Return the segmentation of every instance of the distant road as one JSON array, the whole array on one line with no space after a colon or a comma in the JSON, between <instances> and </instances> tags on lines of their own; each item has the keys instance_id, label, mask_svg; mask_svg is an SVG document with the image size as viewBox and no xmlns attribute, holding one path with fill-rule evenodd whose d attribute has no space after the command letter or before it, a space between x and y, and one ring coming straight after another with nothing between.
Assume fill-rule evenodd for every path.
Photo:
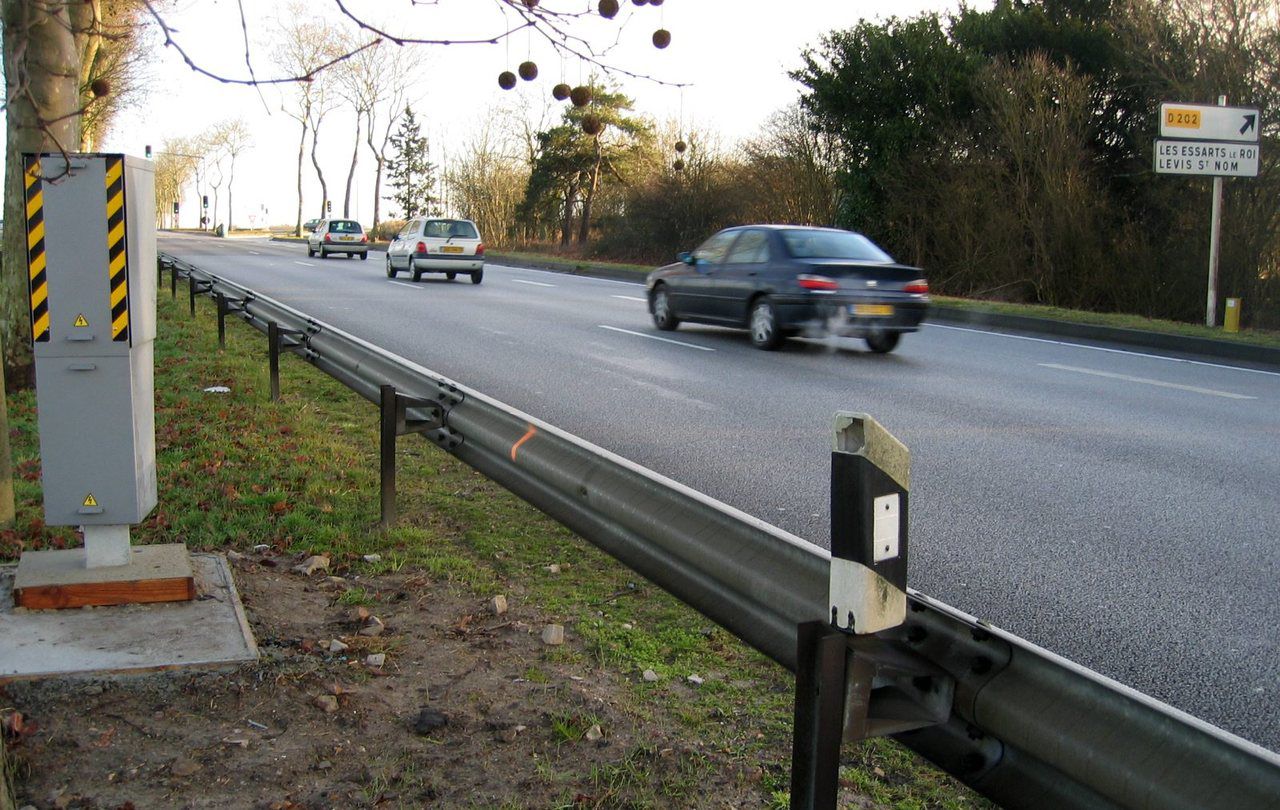
<instances>
[{"instance_id":1,"label":"distant road","mask_svg":"<svg viewBox=\"0 0 1280 810\"><path fill-rule=\"evenodd\" d=\"M910 585L1275 751L1280 743L1280 373L1154 357L1104 345L1081 345L935 325L908 336L891 356L869 355L858 341L793 342L777 354L754 350L743 333L703 326L659 334L651 325L640 285L489 265L482 286L428 277L418 284L384 277L381 252L366 260L308 259L303 245L165 235L160 248L269 295L803 537L827 546L831 416L839 409L870 412L913 452Z\"/></svg>"}]
</instances>

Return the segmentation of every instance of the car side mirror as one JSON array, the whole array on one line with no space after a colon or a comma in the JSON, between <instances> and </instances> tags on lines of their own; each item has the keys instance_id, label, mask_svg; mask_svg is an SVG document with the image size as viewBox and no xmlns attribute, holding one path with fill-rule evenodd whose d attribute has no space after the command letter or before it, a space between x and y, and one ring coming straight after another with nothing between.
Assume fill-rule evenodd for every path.
<instances>
[{"instance_id":1,"label":"car side mirror","mask_svg":"<svg viewBox=\"0 0 1280 810\"><path fill-rule=\"evenodd\" d=\"M691 265L695 263L693 256L691 252L685 251L677 254L676 261Z\"/></svg>"}]
</instances>

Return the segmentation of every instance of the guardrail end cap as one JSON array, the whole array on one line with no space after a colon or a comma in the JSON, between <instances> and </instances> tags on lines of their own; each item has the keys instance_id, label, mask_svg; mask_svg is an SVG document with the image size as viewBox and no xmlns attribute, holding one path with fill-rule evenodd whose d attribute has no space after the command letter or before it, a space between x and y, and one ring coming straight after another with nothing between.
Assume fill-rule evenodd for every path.
<instances>
[{"instance_id":1,"label":"guardrail end cap","mask_svg":"<svg viewBox=\"0 0 1280 810\"><path fill-rule=\"evenodd\" d=\"M873 417L866 413L841 411L835 414L833 428L833 452L841 452L865 457L892 478L904 489L910 490L910 453L907 447L887 430Z\"/></svg>"}]
</instances>

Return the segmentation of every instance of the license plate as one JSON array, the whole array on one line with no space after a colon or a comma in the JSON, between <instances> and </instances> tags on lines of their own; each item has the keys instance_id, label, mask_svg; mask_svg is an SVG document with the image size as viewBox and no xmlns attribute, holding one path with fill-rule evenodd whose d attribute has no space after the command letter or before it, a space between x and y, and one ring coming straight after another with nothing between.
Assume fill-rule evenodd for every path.
<instances>
[{"instance_id":1,"label":"license plate","mask_svg":"<svg viewBox=\"0 0 1280 810\"><path fill-rule=\"evenodd\" d=\"M460 246L448 245L440 247L440 253L460 254L464 252L464 248Z\"/></svg>"},{"instance_id":2,"label":"license plate","mask_svg":"<svg viewBox=\"0 0 1280 810\"><path fill-rule=\"evenodd\" d=\"M339 237L340 241L353 241L354 237L348 235L344 235Z\"/></svg>"},{"instance_id":3,"label":"license plate","mask_svg":"<svg viewBox=\"0 0 1280 810\"><path fill-rule=\"evenodd\" d=\"M876 316L880 317L893 315L893 306L882 304L856 304L852 306L852 314L856 316Z\"/></svg>"}]
</instances>

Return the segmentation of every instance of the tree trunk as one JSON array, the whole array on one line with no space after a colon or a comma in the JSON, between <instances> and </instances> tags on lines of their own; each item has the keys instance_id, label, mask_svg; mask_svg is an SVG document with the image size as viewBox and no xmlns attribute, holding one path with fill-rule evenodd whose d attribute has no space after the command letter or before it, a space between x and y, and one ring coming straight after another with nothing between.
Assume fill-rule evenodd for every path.
<instances>
[{"instance_id":1,"label":"tree trunk","mask_svg":"<svg viewBox=\"0 0 1280 810\"><path fill-rule=\"evenodd\" d=\"M310 156L319 182L321 186L322 193L319 208L319 217L323 218L327 214L326 209L326 205L329 199L327 191L327 185L317 156L318 138L320 119L317 119L312 129L313 131L312 144Z\"/></svg>"},{"instance_id":2,"label":"tree trunk","mask_svg":"<svg viewBox=\"0 0 1280 810\"><path fill-rule=\"evenodd\" d=\"M572 229L572 219L573 205L576 198L576 189L570 188L565 192L561 226L561 234L560 243L561 247L568 247L571 241Z\"/></svg>"},{"instance_id":3,"label":"tree trunk","mask_svg":"<svg viewBox=\"0 0 1280 810\"><path fill-rule=\"evenodd\" d=\"M602 162L602 152L599 137L595 137L595 161L590 174L589 183L583 199L583 205L577 241L579 245L585 245L589 238L589 233L593 200L598 188Z\"/></svg>"},{"instance_id":4,"label":"tree trunk","mask_svg":"<svg viewBox=\"0 0 1280 810\"><path fill-rule=\"evenodd\" d=\"M235 156L233 154L231 158L230 167L227 184L228 190L228 219L225 234L229 236L233 225L232 190L234 179Z\"/></svg>"},{"instance_id":5,"label":"tree trunk","mask_svg":"<svg viewBox=\"0 0 1280 810\"><path fill-rule=\"evenodd\" d=\"M9 224L4 236L3 268L0 272L0 351L5 373L0 382L0 525L11 525L14 518L13 477L4 381L29 383L32 363L29 285L26 246L25 188L21 157L22 153L76 149L79 144L78 57L66 4L36 4L25 0L4 0L0 9L3 19L3 53L7 103L6 120L5 218Z\"/></svg>"},{"instance_id":6,"label":"tree trunk","mask_svg":"<svg viewBox=\"0 0 1280 810\"><path fill-rule=\"evenodd\" d=\"M297 198L298 202L294 236L302 236L303 206L303 164L304 160L306 136L308 129L308 117L304 114L301 118L301 133L297 161Z\"/></svg>"},{"instance_id":7,"label":"tree trunk","mask_svg":"<svg viewBox=\"0 0 1280 810\"><path fill-rule=\"evenodd\" d=\"M350 216L350 205L354 178L357 166L360 143L361 118L358 113L356 120L356 130L353 153L345 190L343 206L343 216L349 218Z\"/></svg>"}]
</instances>

